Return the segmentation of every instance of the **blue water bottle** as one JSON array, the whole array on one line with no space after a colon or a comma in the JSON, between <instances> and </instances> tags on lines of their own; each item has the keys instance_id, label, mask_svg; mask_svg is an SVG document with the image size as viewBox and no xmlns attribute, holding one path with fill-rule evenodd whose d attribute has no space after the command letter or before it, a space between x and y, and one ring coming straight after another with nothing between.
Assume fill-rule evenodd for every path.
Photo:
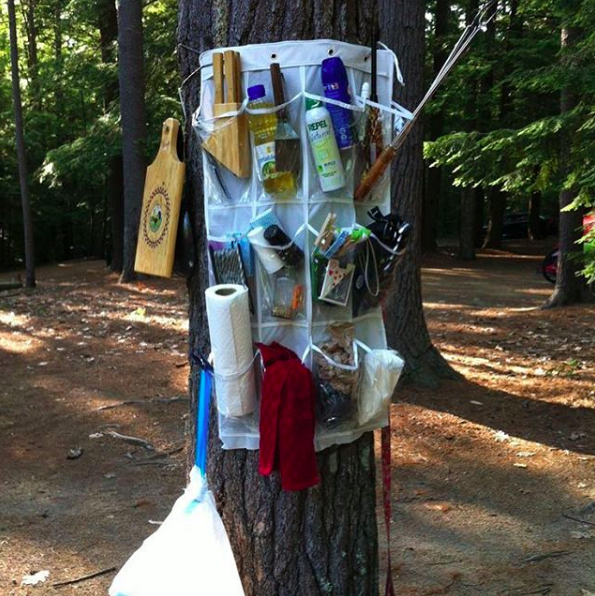
<instances>
[{"instance_id":1,"label":"blue water bottle","mask_svg":"<svg viewBox=\"0 0 595 596\"><path fill-rule=\"evenodd\" d=\"M351 99L347 74L343 61L338 57L332 57L325 59L322 63L321 74L325 97L345 103L351 103ZM354 136L352 126L352 115L351 110L328 103L325 105L330 113L339 150L354 146Z\"/></svg>"}]
</instances>

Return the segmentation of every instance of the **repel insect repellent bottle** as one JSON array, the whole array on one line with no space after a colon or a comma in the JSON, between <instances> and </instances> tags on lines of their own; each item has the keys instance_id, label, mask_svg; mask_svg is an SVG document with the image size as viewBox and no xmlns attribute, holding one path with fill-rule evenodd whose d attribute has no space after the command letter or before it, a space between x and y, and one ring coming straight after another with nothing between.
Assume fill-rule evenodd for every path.
<instances>
[{"instance_id":1,"label":"repel insect repellent bottle","mask_svg":"<svg viewBox=\"0 0 595 596\"><path fill-rule=\"evenodd\" d=\"M307 129L313 156L320 182L321 189L325 192L337 190L345 186L345 178L342 161L337 144L330 114L322 102L306 97L306 119Z\"/></svg>"}]
</instances>

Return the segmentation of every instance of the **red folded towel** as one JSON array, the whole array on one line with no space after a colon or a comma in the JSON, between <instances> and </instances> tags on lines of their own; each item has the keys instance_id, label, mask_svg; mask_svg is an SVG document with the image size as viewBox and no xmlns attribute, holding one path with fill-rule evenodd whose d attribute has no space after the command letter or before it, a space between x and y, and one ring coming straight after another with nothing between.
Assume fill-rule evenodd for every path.
<instances>
[{"instance_id":1,"label":"red folded towel","mask_svg":"<svg viewBox=\"0 0 595 596\"><path fill-rule=\"evenodd\" d=\"M257 344L262 354L265 370L263 382L260 415L260 455L259 470L262 475L268 476L277 468L280 473L283 490L298 491L320 483L314 447L315 415L314 386L311 372L304 366L294 352L273 341L271 345Z\"/></svg>"}]
</instances>

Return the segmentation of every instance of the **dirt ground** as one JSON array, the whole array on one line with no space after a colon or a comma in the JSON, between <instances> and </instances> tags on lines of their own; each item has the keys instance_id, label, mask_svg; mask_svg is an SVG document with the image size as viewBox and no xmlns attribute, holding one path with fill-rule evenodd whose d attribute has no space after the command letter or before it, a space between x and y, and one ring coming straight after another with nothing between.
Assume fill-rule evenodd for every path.
<instances>
[{"instance_id":1,"label":"dirt ground","mask_svg":"<svg viewBox=\"0 0 595 596\"><path fill-rule=\"evenodd\" d=\"M552 289L536 272L542 246L527 255L526 246L484 255L469 265L444 254L425 260L423 286L428 324L438 348L463 376L436 389L404 388L392 408L394 477L393 567L399 596L461 595L510 596L530 595L587 596L595 594L595 311L592 306L546 311L536 309ZM38 290L32 295L12 291L0 296L0 595L105 595L115 572L61 587L54 584L120 566L166 515L185 484L183 440L186 418L186 294L183 280L153 281L123 286L97 262L81 262L40 269ZM24 575L48 569L49 579L35 587L20 586ZM154 450L112 436L110 431L147 440Z\"/></svg>"}]
</instances>

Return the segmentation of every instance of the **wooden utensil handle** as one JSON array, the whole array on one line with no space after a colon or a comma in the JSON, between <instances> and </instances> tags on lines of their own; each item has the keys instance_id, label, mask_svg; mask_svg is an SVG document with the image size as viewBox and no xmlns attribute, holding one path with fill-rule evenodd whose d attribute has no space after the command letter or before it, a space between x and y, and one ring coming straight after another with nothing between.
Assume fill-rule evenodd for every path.
<instances>
[{"instance_id":1,"label":"wooden utensil handle","mask_svg":"<svg viewBox=\"0 0 595 596\"><path fill-rule=\"evenodd\" d=\"M284 93L283 88L283 82L280 67L278 63L272 63L270 66L270 71L271 77L275 103L277 106L285 103Z\"/></svg>"},{"instance_id":2,"label":"wooden utensil handle","mask_svg":"<svg viewBox=\"0 0 595 596\"><path fill-rule=\"evenodd\" d=\"M213 56L213 73L215 90L214 91L214 103L219 104L224 103L223 72L223 55L220 53L214 53Z\"/></svg>"},{"instance_id":3,"label":"wooden utensil handle","mask_svg":"<svg viewBox=\"0 0 595 596\"><path fill-rule=\"evenodd\" d=\"M227 87L227 93L226 102L231 103L237 103L239 100L239 91L237 87L237 64L234 50L226 50L224 53L224 66L225 80Z\"/></svg>"},{"instance_id":4,"label":"wooden utensil handle","mask_svg":"<svg viewBox=\"0 0 595 596\"><path fill-rule=\"evenodd\" d=\"M396 150L390 144L380 155L376 161L371 167L358 186L355 192L354 197L356 201L360 201L366 198L366 197L390 164L396 154Z\"/></svg>"},{"instance_id":5,"label":"wooden utensil handle","mask_svg":"<svg viewBox=\"0 0 595 596\"><path fill-rule=\"evenodd\" d=\"M242 74L240 53L235 51L236 82L236 88L237 96L235 101L241 104L242 100L242 91L241 74Z\"/></svg>"}]
</instances>

